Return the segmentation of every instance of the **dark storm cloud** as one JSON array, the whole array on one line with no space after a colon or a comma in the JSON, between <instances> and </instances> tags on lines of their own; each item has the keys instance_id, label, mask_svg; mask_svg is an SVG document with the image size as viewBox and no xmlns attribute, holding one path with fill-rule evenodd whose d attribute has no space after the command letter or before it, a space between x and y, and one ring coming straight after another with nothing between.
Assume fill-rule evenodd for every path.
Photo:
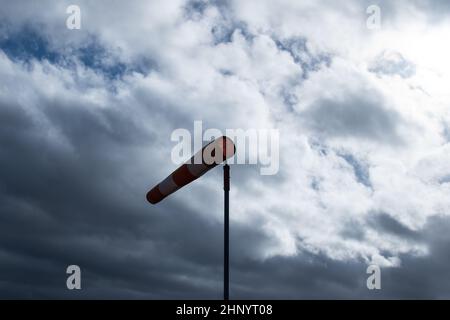
<instances>
[{"instance_id":1,"label":"dark storm cloud","mask_svg":"<svg viewBox=\"0 0 450 320\"><path fill-rule=\"evenodd\" d=\"M63 51L59 48L55 48L50 37L39 31L39 25L34 25L27 23L17 29L10 30L9 25L5 24L0 26L3 32L6 32L3 38L0 38L0 48L12 61L30 64L33 61L46 61L70 69L75 69L81 66L92 70L102 75L111 80L121 78L135 72L144 75L148 74L151 70L157 69L157 64L148 57L135 57L134 61L121 61L120 54L116 48L107 48L96 36L88 36L81 45L67 44ZM78 67L77 62L81 63Z\"/></svg>"},{"instance_id":2,"label":"dark storm cloud","mask_svg":"<svg viewBox=\"0 0 450 320\"><path fill-rule=\"evenodd\" d=\"M324 53L312 54L309 49L307 43L307 39L303 38L287 38L289 39L278 40L276 39L274 40L280 50L288 52L292 57L295 63L301 66L303 72L302 77L306 80L308 77L309 73L317 71L322 68L329 67L331 64L332 58L331 54Z\"/></svg>"},{"instance_id":3,"label":"dark storm cloud","mask_svg":"<svg viewBox=\"0 0 450 320\"><path fill-rule=\"evenodd\" d=\"M432 23L438 23L442 21L442 19L450 19L450 2L446 0L415 0L414 3L418 9L423 12L427 13L428 20Z\"/></svg>"},{"instance_id":4,"label":"dark storm cloud","mask_svg":"<svg viewBox=\"0 0 450 320\"><path fill-rule=\"evenodd\" d=\"M292 257L275 257L262 262L246 260L240 268L235 269L233 279L235 283L237 297L242 298L268 298L266 297L309 299L323 298L328 299L393 299L449 298L450 294L450 256L448 249L450 238L447 231L450 226L450 218L435 217L429 220L423 231L414 233L408 230L408 237L412 237L429 244L429 254L424 256L401 255L402 265L397 268L381 268L381 274L382 290L367 290L366 281L369 276L366 272L367 264L361 261L351 261L345 262L333 260L320 254L301 253ZM405 227L393 226L392 219L386 218L386 215L380 215L379 218L388 230L388 234L393 232L399 236L405 236ZM253 271L246 274L245 269ZM358 235L356 239L362 236Z\"/></svg>"}]
</instances>

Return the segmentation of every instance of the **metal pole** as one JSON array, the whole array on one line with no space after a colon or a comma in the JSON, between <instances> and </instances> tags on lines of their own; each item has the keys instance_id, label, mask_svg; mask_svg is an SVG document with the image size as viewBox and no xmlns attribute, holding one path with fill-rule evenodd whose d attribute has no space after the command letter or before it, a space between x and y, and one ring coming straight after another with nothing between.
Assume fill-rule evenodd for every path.
<instances>
[{"instance_id":1,"label":"metal pole","mask_svg":"<svg viewBox=\"0 0 450 320\"><path fill-rule=\"evenodd\" d=\"M224 172L224 299L226 302L229 298L229 201L230 179L230 167L227 163L223 166Z\"/></svg>"}]
</instances>

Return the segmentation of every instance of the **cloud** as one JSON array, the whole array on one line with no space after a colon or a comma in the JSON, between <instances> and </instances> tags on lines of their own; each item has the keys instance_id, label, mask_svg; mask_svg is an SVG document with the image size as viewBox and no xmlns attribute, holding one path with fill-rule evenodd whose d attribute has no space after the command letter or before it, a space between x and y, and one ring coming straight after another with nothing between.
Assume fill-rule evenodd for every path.
<instances>
[{"instance_id":1,"label":"cloud","mask_svg":"<svg viewBox=\"0 0 450 320\"><path fill-rule=\"evenodd\" d=\"M26 3L21 1L4 4L0 29L0 168L0 298L221 298L222 203L220 169L212 172L155 208L145 203L145 192L175 168L170 160L170 133L178 127L192 129L194 120L203 120L204 128L280 129L280 173L276 176L260 177L256 166L232 166L231 216L232 296L238 298L352 298L447 297L449 285L438 280L446 277L444 248L448 241L444 235L450 209L448 176L448 91L444 84L449 76L446 49L438 50L447 23L429 25L428 19L433 13L427 2L408 4L408 10L427 8L409 31L411 21L397 5L383 6L389 20L377 34L365 29L365 4L353 0L346 3L283 1L275 6L270 1L173 1L166 3L139 1L109 4L80 1L83 30L70 31L65 28L65 2ZM366 289L366 267L370 262L382 265L383 291L374 293ZM82 292L65 290L66 266L78 263L82 269ZM416 46L409 39L421 27L431 31Z\"/></svg>"}]
</instances>

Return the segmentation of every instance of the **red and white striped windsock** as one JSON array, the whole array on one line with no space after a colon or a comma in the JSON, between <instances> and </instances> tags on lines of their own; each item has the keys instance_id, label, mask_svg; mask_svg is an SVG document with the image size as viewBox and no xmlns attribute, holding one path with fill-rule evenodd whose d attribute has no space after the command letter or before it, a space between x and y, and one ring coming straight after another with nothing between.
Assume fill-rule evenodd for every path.
<instances>
[{"instance_id":1,"label":"red and white striped windsock","mask_svg":"<svg viewBox=\"0 0 450 320\"><path fill-rule=\"evenodd\" d=\"M150 203L155 204L184 186L197 179L216 166L234 155L236 151L235 145L229 137L222 136L203 147L203 148L166 178L147 193L146 198Z\"/></svg>"}]
</instances>

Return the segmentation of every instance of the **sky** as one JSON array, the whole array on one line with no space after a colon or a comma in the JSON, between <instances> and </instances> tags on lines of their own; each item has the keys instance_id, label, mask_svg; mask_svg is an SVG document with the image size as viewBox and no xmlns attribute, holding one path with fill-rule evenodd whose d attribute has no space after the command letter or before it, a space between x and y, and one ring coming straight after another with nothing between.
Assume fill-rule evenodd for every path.
<instances>
[{"instance_id":1,"label":"sky","mask_svg":"<svg viewBox=\"0 0 450 320\"><path fill-rule=\"evenodd\" d=\"M111 1L0 1L0 298L41 299L218 299L222 298L223 200L221 169L217 168L155 206L145 201L147 191L177 167L171 160L171 133L180 127L193 131L194 121L202 120L204 128L279 130L279 173L261 176L260 165L233 165L231 169L230 224L230 299L349 299L450 298L450 89L450 43L450 2L443 0L378 1L235 0ZM66 289L66 267L77 264L81 270L81 290ZM373 263L381 269L381 290L368 290L366 269ZM77 4L81 12L81 29L67 29L67 6ZM373 4L380 9L379 27L369 29L367 8Z\"/></svg>"}]
</instances>

